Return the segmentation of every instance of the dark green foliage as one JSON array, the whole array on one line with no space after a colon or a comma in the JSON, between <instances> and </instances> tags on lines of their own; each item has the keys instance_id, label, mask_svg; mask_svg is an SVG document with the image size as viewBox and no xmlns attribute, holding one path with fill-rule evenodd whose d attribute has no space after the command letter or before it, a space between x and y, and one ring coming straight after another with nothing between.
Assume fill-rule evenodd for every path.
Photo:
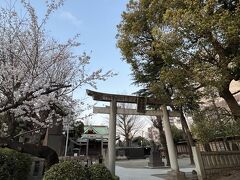
<instances>
[{"instance_id":1,"label":"dark green foliage","mask_svg":"<svg viewBox=\"0 0 240 180\"><path fill-rule=\"evenodd\" d=\"M187 74L179 64L184 64L181 62L179 63L179 58L175 59L175 54L174 50L179 47L179 43L175 37L165 39L171 35L166 36L166 30L164 20L164 16L166 9L171 3L167 1L151 0L153 1L145 0L139 1L130 1L125 12L122 13L122 20L118 26L117 45L120 49L124 60L131 65L134 82L144 88L140 91L138 93L143 96L153 96L159 98L162 102L167 104L171 103L177 106L182 106L187 109L191 108L191 109L195 108L199 95L194 89L192 78ZM172 41L166 43L167 39Z\"/></svg>"},{"instance_id":2,"label":"dark green foliage","mask_svg":"<svg viewBox=\"0 0 240 180\"><path fill-rule=\"evenodd\" d=\"M74 131L74 138L78 138L81 137L81 136L84 131L84 126L83 122L79 121L75 123L73 127Z\"/></svg>"},{"instance_id":3,"label":"dark green foliage","mask_svg":"<svg viewBox=\"0 0 240 180\"><path fill-rule=\"evenodd\" d=\"M83 167L79 162L69 160L71 161L64 161L54 165L47 171L45 172L44 179L47 180L112 180L119 179L115 176L114 178L111 173L104 165L100 164L94 164L87 168Z\"/></svg>"},{"instance_id":4,"label":"dark green foliage","mask_svg":"<svg viewBox=\"0 0 240 180\"><path fill-rule=\"evenodd\" d=\"M240 115L240 107L229 90L229 86L232 80L240 81L240 27L240 22L239 18L240 14L240 2L223 0L221 1L203 1L181 0L138 0L140 1L130 0L127 5L127 9L122 14L122 20L118 26L117 45L120 49L124 60L131 65L133 78L136 84L144 88L144 92L156 97L166 104L170 103L179 108L190 111L197 110L203 97L206 99L210 98L208 91L214 91L226 101L236 121Z\"/></svg>"},{"instance_id":5,"label":"dark green foliage","mask_svg":"<svg viewBox=\"0 0 240 180\"><path fill-rule=\"evenodd\" d=\"M28 176L30 170L31 162L32 162L30 156L26 154L20 153L16 151L10 149L4 148L0 148L0 180L26 180Z\"/></svg>"},{"instance_id":6,"label":"dark green foliage","mask_svg":"<svg viewBox=\"0 0 240 180\"><path fill-rule=\"evenodd\" d=\"M115 179L112 175L111 173L104 165L100 164L95 164L93 165L88 168L90 177L89 180L113 180Z\"/></svg>"},{"instance_id":7,"label":"dark green foliage","mask_svg":"<svg viewBox=\"0 0 240 180\"><path fill-rule=\"evenodd\" d=\"M73 161L65 161L54 165L47 171L45 172L44 179L47 180L88 180L88 175L87 171L79 162Z\"/></svg>"},{"instance_id":8,"label":"dark green foliage","mask_svg":"<svg viewBox=\"0 0 240 180\"><path fill-rule=\"evenodd\" d=\"M171 129L173 137L174 143L176 143L184 139L183 136L183 130L182 129L178 129L175 125L171 125Z\"/></svg>"},{"instance_id":9,"label":"dark green foliage","mask_svg":"<svg viewBox=\"0 0 240 180\"><path fill-rule=\"evenodd\" d=\"M132 143L134 143L138 145L139 146L146 146L151 144L149 142L146 138L139 136L134 138L133 137Z\"/></svg>"},{"instance_id":10,"label":"dark green foliage","mask_svg":"<svg viewBox=\"0 0 240 180\"><path fill-rule=\"evenodd\" d=\"M193 118L192 131L196 139L202 143L207 143L210 141L220 137L235 136L240 134L240 130L239 121L235 121L233 117L227 110L223 108L209 107L204 109L200 111L196 112L193 114Z\"/></svg>"}]
</instances>

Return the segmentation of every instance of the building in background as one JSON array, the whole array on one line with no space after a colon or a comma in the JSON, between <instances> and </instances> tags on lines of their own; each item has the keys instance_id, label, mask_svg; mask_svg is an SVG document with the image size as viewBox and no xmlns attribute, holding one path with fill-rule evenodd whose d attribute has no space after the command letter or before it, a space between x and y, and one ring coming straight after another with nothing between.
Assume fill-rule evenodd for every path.
<instances>
[{"instance_id":1,"label":"building in background","mask_svg":"<svg viewBox=\"0 0 240 180\"><path fill-rule=\"evenodd\" d=\"M56 125L51 128L48 128L44 139L43 141L43 145L51 148L57 152L58 156L60 156L64 155L65 141L65 137L62 132L63 132L63 128L62 124L58 124L60 125Z\"/></svg>"},{"instance_id":2,"label":"building in background","mask_svg":"<svg viewBox=\"0 0 240 180\"><path fill-rule=\"evenodd\" d=\"M89 126L84 126L84 133L83 133L81 138L79 138L76 140L79 145L79 155L94 156L98 156L103 155L103 153L107 150L108 146L108 137L109 131L107 126L103 126L91 125Z\"/></svg>"}]
</instances>

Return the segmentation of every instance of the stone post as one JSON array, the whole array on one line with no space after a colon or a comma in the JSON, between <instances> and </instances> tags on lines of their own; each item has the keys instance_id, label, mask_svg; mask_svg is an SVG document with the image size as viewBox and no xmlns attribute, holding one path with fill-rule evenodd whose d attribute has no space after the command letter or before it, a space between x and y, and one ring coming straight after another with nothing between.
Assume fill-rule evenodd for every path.
<instances>
[{"instance_id":1,"label":"stone post","mask_svg":"<svg viewBox=\"0 0 240 180\"><path fill-rule=\"evenodd\" d=\"M103 157L103 136L101 136L101 153L100 153Z\"/></svg>"},{"instance_id":2,"label":"stone post","mask_svg":"<svg viewBox=\"0 0 240 180\"><path fill-rule=\"evenodd\" d=\"M87 139L86 150L86 156L88 156L89 146L89 139Z\"/></svg>"},{"instance_id":3,"label":"stone post","mask_svg":"<svg viewBox=\"0 0 240 180\"><path fill-rule=\"evenodd\" d=\"M67 132L66 137L65 148L65 152L64 155L66 158L68 149L69 133L69 122L67 122L67 130L66 134ZM68 120L67 119L67 121L68 121Z\"/></svg>"},{"instance_id":4,"label":"stone post","mask_svg":"<svg viewBox=\"0 0 240 180\"><path fill-rule=\"evenodd\" d=\"M199 149L195 146L192 147L193 156L196 168L195 168L197 172L198 179L201 180L205 179L206 175L205 174L203 163Z\"/></svg>"}]
</instances>

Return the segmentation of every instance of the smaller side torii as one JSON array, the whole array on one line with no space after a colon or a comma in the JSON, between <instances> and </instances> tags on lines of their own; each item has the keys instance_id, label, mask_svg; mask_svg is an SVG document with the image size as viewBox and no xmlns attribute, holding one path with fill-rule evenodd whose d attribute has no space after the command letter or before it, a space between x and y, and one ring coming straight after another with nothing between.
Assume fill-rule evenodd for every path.
<instances>
[{"instance_id":1,"label":"smaller side torii","mask_svg":"<svg viewBox=\"0 0 240 180\"><path fill-rule=\"evenodd\" d=\"M159 99L148 97L131 96L127 95L110 94L104 93L88 90L86 90L87 94L93 98L93 100L101 101L110 102L110 107L94 107L94 113L99 113L110 114L109 125L109 133L108 154L108 158L109 162L108 167L111 173L115 176L115 169L116 149L115 145L116 139L116 115L118 114L139 115L156 116L160 115L163 119L163 123L166 136L167 145L168 149L170 162L172 171L168 174L171 175L173 179L181 180L185 177L184 173L179 171L179 168L177 160L177 155L173 140L172 134L171 132L169 119L169 115L175 117L179 117L179 112L170 112L168 113L166 105L162 103ZM131 109L125 109L117 108L117 102L124 103L130 103L137 104L137 110ZM146 110L146 105L157 105L161 106L161 110Z\"/></svg>"}]
</instances>

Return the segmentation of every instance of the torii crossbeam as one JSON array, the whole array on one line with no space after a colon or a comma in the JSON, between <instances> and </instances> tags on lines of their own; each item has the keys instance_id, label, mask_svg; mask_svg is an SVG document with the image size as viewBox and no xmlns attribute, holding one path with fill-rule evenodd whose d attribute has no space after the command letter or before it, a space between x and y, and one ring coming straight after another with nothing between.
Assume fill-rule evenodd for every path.
<instances>
[{"instance_id":1,"label":"torii crossbeam","mask_svg":"<svg viewBox=\"0 0 240 180\"><path fill-rule=\"evenodd\" d=\"M149 111L146 111L146 105L157 105L161 106L161 111L155 111L154 117L156 115L161 115L163 119L164 127L169 155L170 162L172 171L171 174L180 174L179 168L176 155L176 150L174 144L170 127L169 119L169 115L165 103L159 99L153 98L134 96L125 95L111 94L104 93L92 91L90 90L86 90L86 91L88 95L93 97L93 100L110 102L110 107L106 109L107 108L101 108L97 107L94 111L98 113L103 113L110 114L109 125L109 133L108 154L108 158L109 162L108 167L112 174L115 175L115 166L116 150L115 146L116 138L116 114L119 113L123 113L123 110L117 108L117 104L118 102L123 103L132 103L137 104L137 110L133 111L133 110L127 110L130 115L130 111L134 114L134 113L138 115L153 115L153 110L150 114ZM175 116L177 116L177 112L174 112ZM178 179L175 175L174 176Z\"/></svg>"},{"instance_id":2,"label":"torii crossbeam","mask_svg":"<svg viewBox=\"0 0 240 180\"><path fill-rule=\"evenodd\" d=\"M138 111L135 109L129 109L118 107L117 108L117 114L132 115L137 115L154 116L163 116L163 112L160 110L146 110L145 113L136 112ZM109 106L105 106L107 107L93 107L93 113L106 114L110 114L110 110L111 110ZM168 111L169 116L172 117L180 117L180 113L175 111Z\"/></svg>"}]
</instances>

